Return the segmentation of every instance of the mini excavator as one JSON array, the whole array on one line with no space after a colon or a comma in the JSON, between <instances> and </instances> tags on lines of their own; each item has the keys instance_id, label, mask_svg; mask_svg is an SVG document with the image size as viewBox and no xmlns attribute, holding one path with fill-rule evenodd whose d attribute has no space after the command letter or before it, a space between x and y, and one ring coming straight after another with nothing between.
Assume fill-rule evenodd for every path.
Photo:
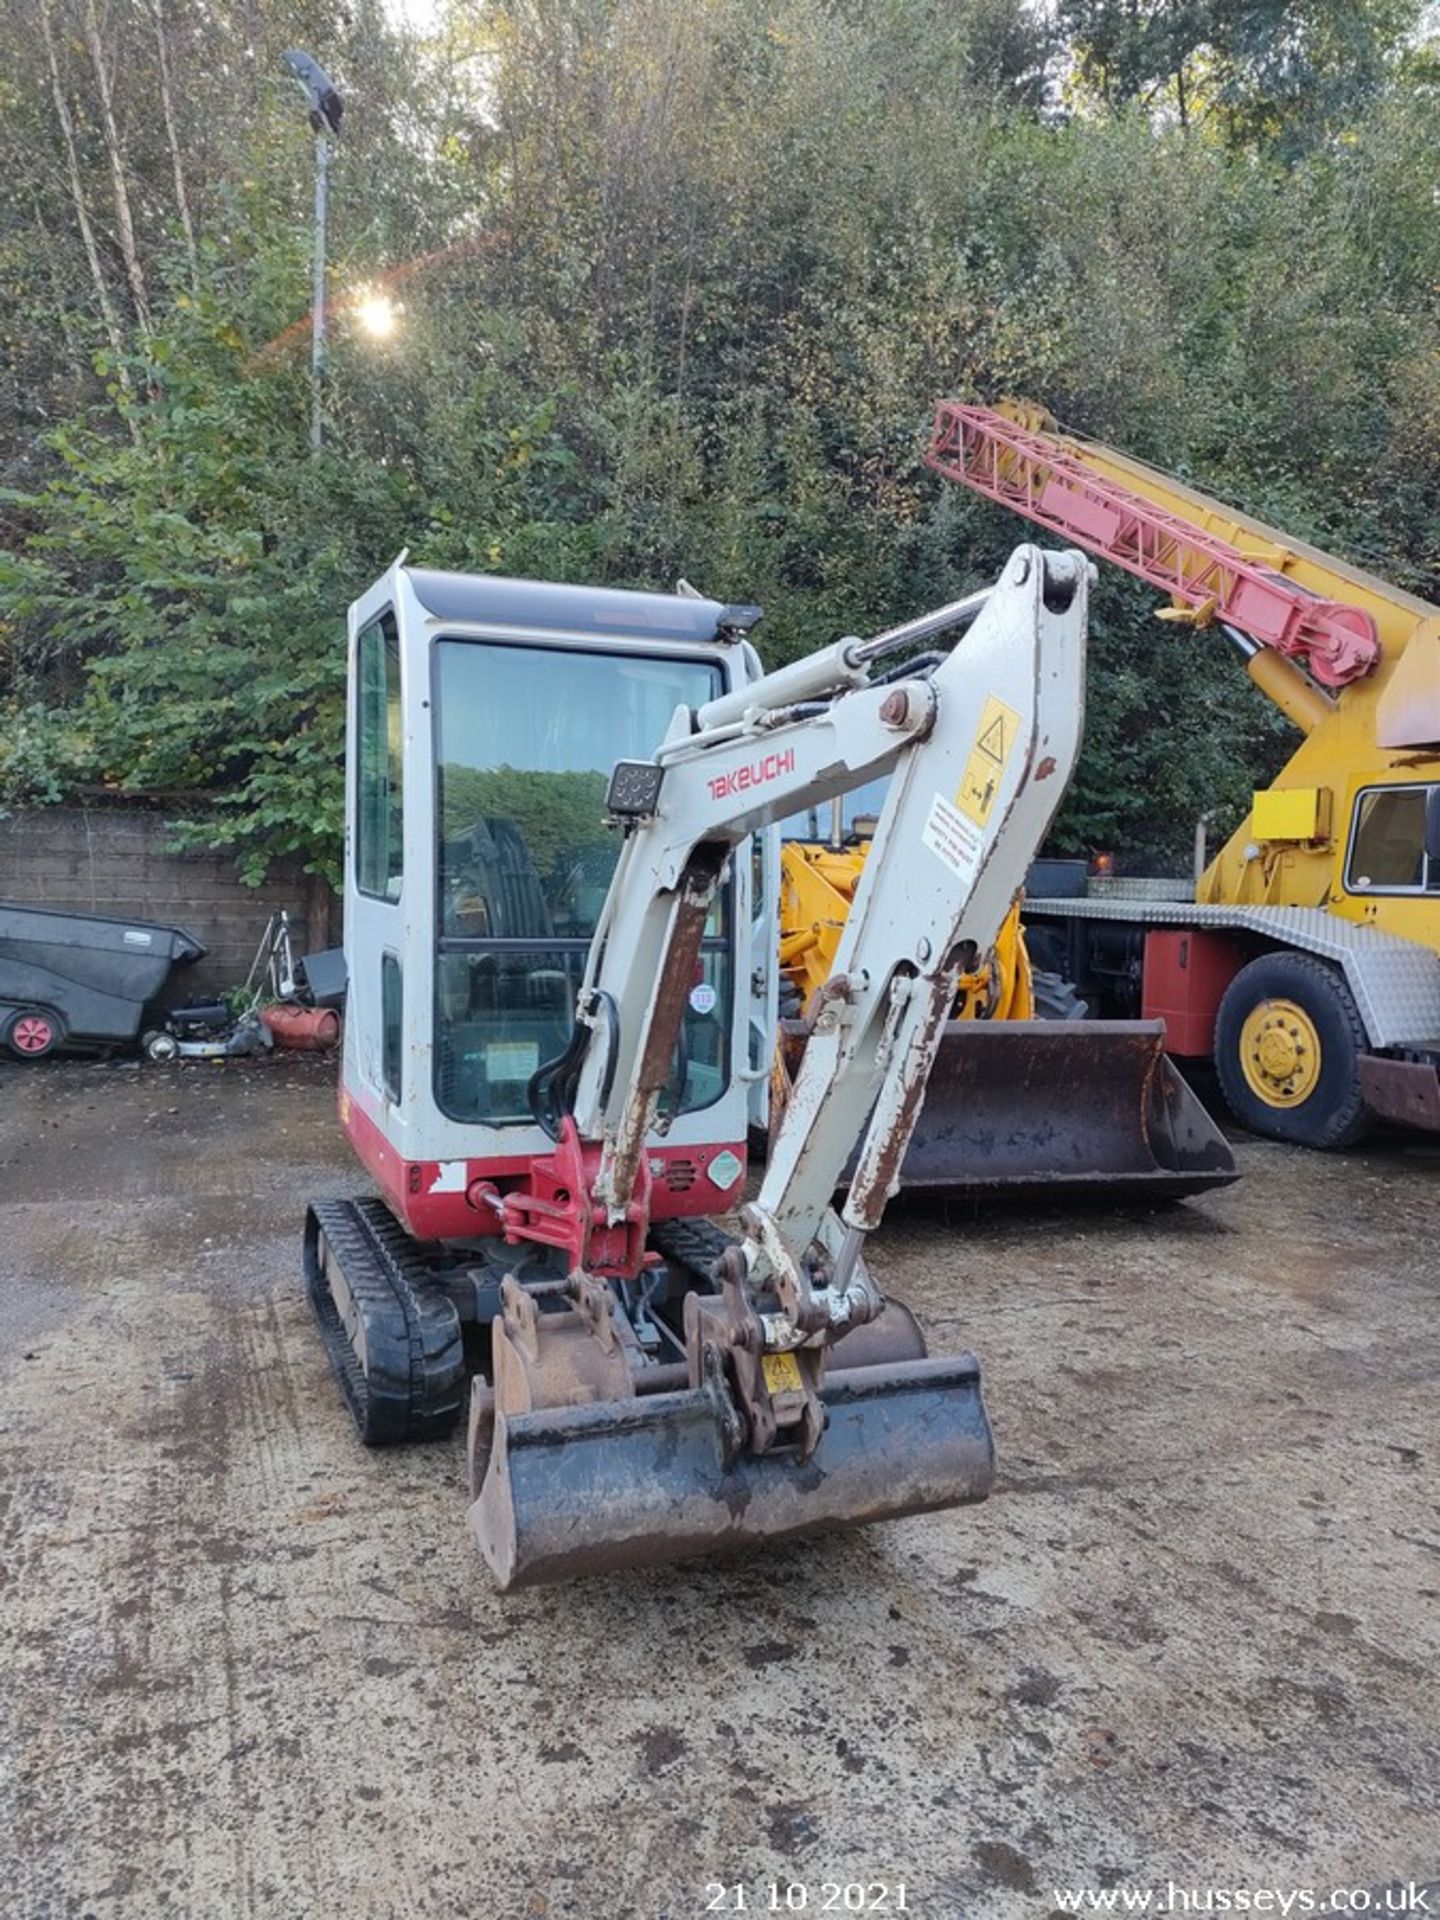
<instances>
[{"instance_id":1,"label":"mini excavator","mask_svg":"<svg viewBox=\"0 0 1440 1920\"><path fill-rule=\"evenodd\" d=\"M467 1414L472 1529L501 1589L956 1506L989 1493L994 1454L974 1354L931 1358L912 1314L877 1288L863 1250L897 1184L961 976L985 968L1071 775L1081 732L1089 566L1082 555L1021 546L994 586L867 640L846 638L766 675L748 638L758 610L709 600L467 576L394 565L351 609L345 941L350 981L340 1094L341 1122L381 1196L311 1205L304 1250L307 1291L360 1437L375 1445L446 1437ZM774 823L884 775L889 790L757 1194L744 1202L746 1128L764 1098L776 1028Z\"/></svg>"}]
</instances>

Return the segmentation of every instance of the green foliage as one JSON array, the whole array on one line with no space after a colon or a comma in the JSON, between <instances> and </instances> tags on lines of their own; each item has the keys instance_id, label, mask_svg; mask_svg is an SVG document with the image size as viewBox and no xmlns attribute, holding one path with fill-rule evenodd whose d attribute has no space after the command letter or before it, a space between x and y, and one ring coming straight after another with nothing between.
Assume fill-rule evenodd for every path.
<instances>
[{"instance_id":1,"label":"green foliage","mask_svg":"<svg viewBox=\"0 0 1440 1920\"><path fill-rule=\"evenodd\" d=\"M655 587L684 575L715 596L763 603L762 653L775 664L840 633L892 623L992 575L1025 527L931 476L920 462L933 398L1028 394L1067 421L1425 594L1440 576L1439 150L1432 137L1440 69L1405 0L1068 0L1058 45L1041 14L995 0L705 0L533 0L523 8L453 0L432 43L401 47L378 7L252 0L244 75L224 53L240 29L225 4L201 12L116 0L104 16L123 125L142 292L108 240L88 259L36 8L0 0L3 63L0 390L0 805L112 790L161 803L188 839L232 846L250 878L283 852L333 875L340 847L344 607L404 547L425 564ZM1184 865L1197 813L1239 804L1285 750L1284 728L1217 640L1155 622L1151 594L1116 578L1097 594L1086 752L1057 837L1066 849L1109 845ZM315 46L351 97L333 174L332 350L324 457L307 449L309 136L278 62L295 40ZM75 121L80 195L104 241L117 219L79 0L53 0L59 80ZM384 284L405 309L393 343L364 341L345 303L365 283ZM526 828L578 847L585 795L549 794ZM177 150L153 108L169 12L170 67L189 79L172 104Z\"/></svg>"},{"instance_id":2,"label":"green foliage","mask_svg":"<svg viewBox=\"0 0 1440 1920\"><path fill-rule=\"evenodd\" d=\"M516 826L539 874L550 874L564 862L581 860L596 847L613 844L602 820L607 776L592 772L547 772L501 767L487 770L447 764L442 770L442 832L448 837L460 836L480 820L508 820Z\"/></svg>"},{"instance_id":3,"label":"green foliage","mask_svg":"<svg viewBox=\"0 0 1440 1920\"><path fill-rule=\"evenodd\" d=\"M1273 141L1292 154L1355 123L1383 89L1407 50L1423 11L1423 0L1247 0L1061 0L1060 21L1074 52L1074 71L1081 90L1093 89L1109 108L1136 101L1174 113L1182 125L1211 122L1231 141Z\"/></svg>"}]
</instances>

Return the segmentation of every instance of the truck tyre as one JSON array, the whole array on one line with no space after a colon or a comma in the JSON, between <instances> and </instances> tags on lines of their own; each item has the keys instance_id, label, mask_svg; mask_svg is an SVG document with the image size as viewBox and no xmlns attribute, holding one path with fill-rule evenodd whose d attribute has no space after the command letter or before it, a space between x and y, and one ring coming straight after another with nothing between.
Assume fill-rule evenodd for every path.
<instances>
[{"instance_id":1,"label":"truck tyre","mask_svg":"<svg viewBox=\"0 0 1440 1920\"><path fill-rule=\"evenodd\" d=\"M29 1006L19 1008L4 1022L3 1041L14 1056L25 1061L41 1059L52 1053L59 1044L62 1036L59 1020L44 1008Z\"/></svg>"},{"instance_id":2,"label":"truck tyre","mask_svg":"<svg viewBox=\"0 0 1440 1920\"><path fill-rule=\"evenodd\" d=\"M1045 1020L1078 1021L1090 1018L1090 1005L1073 984L1060 973L1044 969L1032 970L1032 990L1035 1018Z\"/></svg>"},{"instance_id":3,"label":"truck tyre","mask_svg":"<svg viewBox=\"0 0 1440 1920\"><path fill-rule=\"evenodd\" d=\"M1228 1106L1240 1124L1259 1135L1319 1149L1336 1149L1356 1143L1373 1124L1361 1091L1357 1062L1369 1044L1355 1004L1341 973L1328 963L1306 953L1278 951L1254 959L1235 976L1221 1001L1216 1020L1214 1051L1216 1070Z\"/></svg>"}]
</instances>

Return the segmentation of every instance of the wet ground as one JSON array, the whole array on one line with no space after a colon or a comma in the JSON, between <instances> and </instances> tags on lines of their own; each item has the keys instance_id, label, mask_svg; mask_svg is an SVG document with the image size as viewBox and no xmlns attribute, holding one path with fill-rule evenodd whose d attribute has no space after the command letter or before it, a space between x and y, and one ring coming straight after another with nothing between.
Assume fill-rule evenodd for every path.
<instances>
[{"instance_id":1,"label":"wet ground","mask_svg":"<svg viewBox=\"0 0 1440 1920\"><path fill-rule=\"evenodd\" d=\"M1242 1143L1243 1185L1147 1218L909 1213L887 1223L873 1261L944 1346L980 1349L1003 1474L989 1505L719 1564L497 1598L464 1526L460 1448L365 1454L332 1387L295 1273L304 1199L356 1190L323 1065L0 1067L0 1564L5 1706L0 1763L0 1911L17 1919L451 1920L451 1916L688 1916L726 1910L831 1912L901 1905L915 1916L1050 1916L1066 1890L1175 1889L1296 1893L1435 1880L1440 1861L1440 1284L1434 1243L1440 1156L1398 1144L1339 1160Z\"/></svg>"}]
</instances>

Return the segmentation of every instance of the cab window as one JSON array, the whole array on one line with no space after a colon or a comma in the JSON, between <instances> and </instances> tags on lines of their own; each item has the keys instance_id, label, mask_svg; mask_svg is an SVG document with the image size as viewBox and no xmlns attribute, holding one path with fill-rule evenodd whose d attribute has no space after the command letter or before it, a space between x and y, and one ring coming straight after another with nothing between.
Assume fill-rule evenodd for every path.
<instances>
[{"instance_id":1,"label":"cab window","mask_svg":"<svg viewBox=\"0 0 1440 1920\"><path fill-rule=\"evenodd\" d=\"M1346 870L1346 889L1353 893L1418 893L1440 887L1440 862L1434 872L1426 854L1426 806L1429 789L1423 786L1388 787L1363 790L1357 797Z\"/></svg>"},{"instance_id":2,"label":"cab window","mask_svg":"<svg viewBox=\"0 0 1440 1920\"><path fill-rule=\"evenodd\" d=\"M402 976L400 962L396 955L388 952L382 955L381 970L382 1040L382 1082L387 1099L394 1105L400 1102L402 1090L403 1016Z\"/></svg>"},{"instance_id":3,"label":"cab window","mask_svg":"<svg viewBox=\"0 0 1440 1920\"><path fill-rule=\"evenodd\" d=\"M443 637L436 642L433 698L438 818L434 1071L437 1103L450 1119L496 1125L529 1119L528 1084L537 1067L561 1053L570 1035L575 1004L622 840L605 822L605 793L615 760L650 758L678 706L698 707L723 691L720 665L710 660ZM728 1084L735 931L730 886L719 892L701 947L663 1109L690 1113L718 1101Z\"/></svg>"},{"instance_id":4,"label":"cab window","mask_svg":"<svg viewBox=\"0 0 1440 1920\"><path fill-rule=\"evenodd\" d=\"M359 633L357 647L357 759L355 881L360 892L383 900L398 901L401 892L403 809L403 720L401 706L398 635L393 614L387 611Z\"/></svg>"}]
</instances>

